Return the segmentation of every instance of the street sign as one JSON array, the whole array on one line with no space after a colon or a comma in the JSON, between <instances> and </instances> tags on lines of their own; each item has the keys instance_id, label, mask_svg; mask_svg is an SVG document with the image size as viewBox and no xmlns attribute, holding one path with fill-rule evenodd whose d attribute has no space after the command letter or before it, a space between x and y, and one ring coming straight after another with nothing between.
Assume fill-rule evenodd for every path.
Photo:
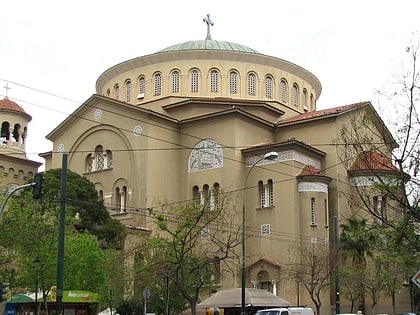
<instances>
[{"instance_id":1,"label":"street sign","mask_svg":"<svg viewBox=\"0 0 420 315\"><path fill-rule=\"evenodd\" d=\"M411 280L413 281L413 284L414 282L417 286L418 287L420 288L420 270L418 270L416 274L413 276Z\"/></svg>"}]
</instances>

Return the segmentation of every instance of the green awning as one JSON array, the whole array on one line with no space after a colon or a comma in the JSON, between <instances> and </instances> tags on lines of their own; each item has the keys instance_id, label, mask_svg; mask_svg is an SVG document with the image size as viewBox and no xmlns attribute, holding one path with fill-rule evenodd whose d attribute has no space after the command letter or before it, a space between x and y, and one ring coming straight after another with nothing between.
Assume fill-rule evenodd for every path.
<instances>
[{"instance_id":1,"label":"green awning","mask_svg":"<svg viewBox=\"0 0 420 315\"><path fill-rule=\"evenodd\" d=\"M11 296L11 300L8 300L7 303L21 303L30 302L34 302L34 300L30 297L24 294L14 294Z\"/></svg>"}]
</instances>

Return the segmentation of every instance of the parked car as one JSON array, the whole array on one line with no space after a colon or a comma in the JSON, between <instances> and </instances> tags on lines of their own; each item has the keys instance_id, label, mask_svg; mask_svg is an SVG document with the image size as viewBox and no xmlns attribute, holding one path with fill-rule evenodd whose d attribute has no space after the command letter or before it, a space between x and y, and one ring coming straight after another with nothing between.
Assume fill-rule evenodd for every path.
<instances>
[{"instance_id":1,"label":"parked car","mask_svg":"<svg viewBox=\"0 0 420 315\"><path fill-rule=\"evenodd\" d=\"M314 311L309 307L285 307L281 308L275 308L260 310L255 313L255 315L314 315Z\"/></svg>"}]
</instances>

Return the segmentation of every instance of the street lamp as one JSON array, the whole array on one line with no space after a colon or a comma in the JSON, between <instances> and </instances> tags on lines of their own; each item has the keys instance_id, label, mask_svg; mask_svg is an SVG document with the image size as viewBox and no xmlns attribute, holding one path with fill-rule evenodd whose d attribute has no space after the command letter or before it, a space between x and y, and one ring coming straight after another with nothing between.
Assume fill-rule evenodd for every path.
<instances>
[{"instance_id":1,"label":"street lamp","mask_svg":"<svg viewBox=\"0 0 420 315\"><path fill-rule=\"evenodd\" d=\"M246 272L245 268L246 262L245 263L246 257L246 246L245 242L246 236L246 216L245 197L245 193L247 185L247 181L250 174L253 169L260 161L265 160L276 160L278 157L278 153L273 151L273 152L266 153L263 157L255 161L249 169L244 182L244 187L242 195L243 199L242 222L242 250L241 273L241 315L245 315L246 313L245 297L246 281Z\"/></svg>"},{"instance_id":2,"label":"street lamp","mask_svg":"<svg viewBox=\"0 0 420 315\"><path fill-rule=\"evenodd\" d=\"M39 257L35 257L33 261L34 265L35 279L35 310L34 314L37 315L38 305L38 286L39 268L40 261Z\"/></svg>"}]
</instances>

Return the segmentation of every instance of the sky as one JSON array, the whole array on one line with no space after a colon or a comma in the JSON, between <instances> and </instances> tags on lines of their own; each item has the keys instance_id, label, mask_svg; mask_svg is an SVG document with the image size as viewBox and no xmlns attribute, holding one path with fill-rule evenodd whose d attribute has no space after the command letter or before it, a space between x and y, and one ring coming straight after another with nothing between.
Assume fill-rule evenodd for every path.
<instances>
[{"instance_id":1,"label":"sky","mask_svg":"<svg viewBox=\"0 0 420 315\"><path fill-rule=\"evenodd\" d=\"M28 159L44 162L37 154L52 150L52 143L45 137L95 92L96 79L110 67L126 60L154 53L169 46L186 41L206 39L207 26L202 20L208 13L214 24L211 30L212 39L235 42L255 49L264 54L287 60L304 68L317 76L322 85L322 93L317 102L318 109L340 106L362 101L371 101L375 107L382 102L374 91L384 90L401 67L407 45L420 39L420 0L354 0L350 1L334 0L206 0L162 0L158 1L132 0L76 0L68 1L46 0L21 0L17 1L3 1L0 5L0 100L6 96L20 105L32 118L29 127L26 149ZM385 112L391 110L380 108Z\"/></svg>"}]
</instances>

